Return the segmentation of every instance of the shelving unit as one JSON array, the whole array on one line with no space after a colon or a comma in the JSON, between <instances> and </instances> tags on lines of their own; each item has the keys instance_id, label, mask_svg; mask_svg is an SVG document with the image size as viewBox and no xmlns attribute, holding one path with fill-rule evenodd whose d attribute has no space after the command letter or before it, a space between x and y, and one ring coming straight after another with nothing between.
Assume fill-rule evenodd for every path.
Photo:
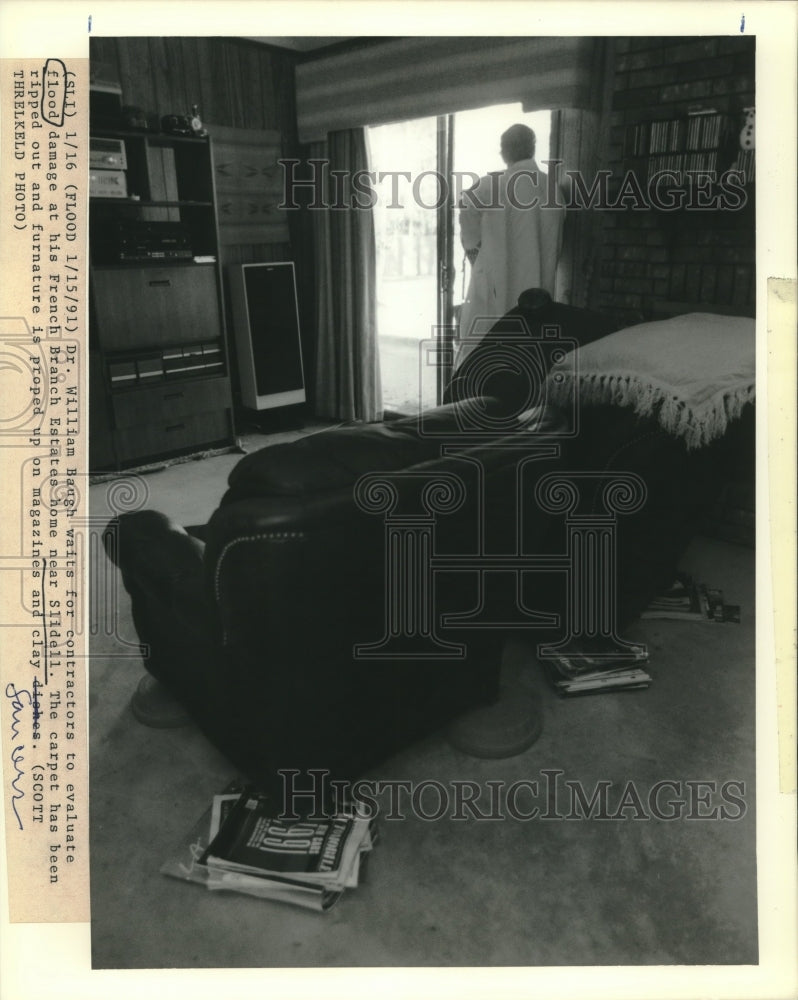
<instances>
[{"instance_id":1,"label":"shelving unit","mask_svg":"<svg viewBox=\"0 0 798 1000\"><path fill-rule=\"evenodd\" d=\"M647 180L664 170L681 174L685 171L701 171L719 173L731 166L731 158L726 156L733 130L729 115L712 110L701 110L676 118L638 123L627 127L624 139L624 159L645 173Z\"/></svg>"},{"instance_id":2,"label":"shelving unit","mask_svg":"<svg viewBox=\"0 0 798 1000\"><path fill-rule=\"evenodd\" d=\"M108 156L92 189L96 194L90 198L91 310L90 330L92 423L98 432L91 435L91 470L121 469L171 455L235 442L221 274L211 145L209 138L146 132L93 130L91 139L123 151Z\"/></svg>"}]
</instances>

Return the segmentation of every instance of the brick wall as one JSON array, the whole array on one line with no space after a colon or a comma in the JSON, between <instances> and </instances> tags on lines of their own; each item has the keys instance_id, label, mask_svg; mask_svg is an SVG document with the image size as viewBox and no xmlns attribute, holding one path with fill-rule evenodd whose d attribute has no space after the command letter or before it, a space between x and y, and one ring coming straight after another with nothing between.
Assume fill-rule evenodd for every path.
<instances>
[{"instance_id":1,"label":"brick wall","mask_svg":"<svg viewBox=\"0 0 798 1000\"><path fill-rule=\"evenodd\" d=\"M747 184L745 207L735 210L727 208L698 211L683 208L676 211L623 209L601 212L600 262L596 305L624 321L634 322L657 315L657 303L663 300L707 303L719 311L754 312L755 231L754 188ZM727 117L728 134L719 158L719 167L729 166L738 146L736 138L743 121L742 108L754 106L754 38L725 36L684 39L678 37L617 39L606 167L612 171L611 203L628 171L633 171L645 192L649 161L629 150L629 131L654 121L684 118L691 112L714 110Z\"/></svg>"}]
</instances>

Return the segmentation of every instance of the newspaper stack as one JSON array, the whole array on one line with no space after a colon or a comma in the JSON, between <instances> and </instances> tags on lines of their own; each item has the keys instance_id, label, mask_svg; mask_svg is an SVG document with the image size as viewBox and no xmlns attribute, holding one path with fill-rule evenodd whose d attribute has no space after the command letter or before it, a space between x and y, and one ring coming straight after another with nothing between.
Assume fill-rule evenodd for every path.
<instances>
[{"instance_id":1,"label":"newspaper stack","mask_svg":"<svg viewBox=\"0 0 798 1000\"><path fill-rule=\"evenodd\" d=\"M272 799L256 792L229 790L214 797L213 804L190 833L179 853L161 866L162 873L190 881L203 883L208 889L232 891L276 901L286 902L320 911L326 911L337 902L345 890L357 887L364 861L375 843L374 827L369 818L354 811L343 811L321 819L286 820L279 818Z\"/></svg>"},{"instance_id":2,"label":"newspaper stack","mask_svg":"<svg viewBox=\"0 0 798 1000\"><path fill-rule=\"evenodd\" d=\"M604 654L597 652L569 651L557 656L548 657L544 661L549 678L555 689L560 695L574 695L617 690L633 690L647 688L653 679L643 667L648 660L647 647L634 645L618 651L616 656L611 649Z\"/></svg>"},{"instance_id":3,"label":"newspaper stack","mask_svg":"<svg viewBox=\"0 0 798 1000\"><path fill-rule=\"evenodd\" d=\"M668 590L656 598L641 615L641 619L652 620L680 620L700 622L740 622L740 606L725 604L722 590L710 588L703 584L696 583L691 576L685 573L678 573L676 579Z\"/></svg>"}]
</instances>

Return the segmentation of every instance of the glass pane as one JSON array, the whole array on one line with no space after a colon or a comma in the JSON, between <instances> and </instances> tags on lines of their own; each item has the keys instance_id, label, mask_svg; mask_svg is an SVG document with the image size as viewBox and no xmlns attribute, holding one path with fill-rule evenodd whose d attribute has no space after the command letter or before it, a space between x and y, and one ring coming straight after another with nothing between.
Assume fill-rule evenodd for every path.
<instances>
[{"instance_id":1,"label":"glass pane","mask_svg":"<svg viewBox=\"0 0 798 1000\"><path fill-rule=\"evenodd\" d=\"M435 337L438 297L436 206L442 193L437 178L437 118L431 117L369 128L370 169L376 174L374 207L377 248L377 320L384 408L389 411L411 413L437 404L437 381L434 360L422 343ZM450 197L454 199L472 183L466 176L461 183L457 174L478 176L505 167L498 152L501 133L514 123L528 124L537 136L536 155L539 163L549 157L551 111L524 113L520 102L456 113L454 117L454 181ZM468 265L460 244L459 221L455 212L453 302L456 309L463 302L469 278Z\"/></svg>"},{"instance_id":2,"label":"glass pane","mask_svg":"<svg viewBox=\"0 0 798 1000\"><path fill-rule=\"evenodd\" d=\"M374 207L377 250L377 318L384 408L408 414L435 405L437 389L435 368L427 364L422 342L433 337L437 314L437 284L436 201L438 197L438 183L435 177L437 118L432 117L367 129L371 171L376 173L375 188L377 199Z\"/></svg>"}]
</instances>

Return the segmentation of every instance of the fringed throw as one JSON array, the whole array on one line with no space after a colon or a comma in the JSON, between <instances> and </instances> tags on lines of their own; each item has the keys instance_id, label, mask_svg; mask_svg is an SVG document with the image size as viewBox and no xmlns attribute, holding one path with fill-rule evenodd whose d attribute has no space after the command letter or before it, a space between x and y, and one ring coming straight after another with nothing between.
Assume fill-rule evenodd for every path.
<instances>
[{"instance_id":1,"label":"fringed throw","mask_svg":"<svg viewBox=\"0 0 798 1000\"><path fill-rule=\"evenodd\" d=\"M700 448L724 434L727 427L755 397L755 328L753 319L696 313L665 321L642 324L619 331L569 354L550 371L547 397L556 404L570 403L576 391L580 405L609 404L632 408L640 416L655 417L666 431L684 439L688 448Z\"/></svg>"}]
</instances>

